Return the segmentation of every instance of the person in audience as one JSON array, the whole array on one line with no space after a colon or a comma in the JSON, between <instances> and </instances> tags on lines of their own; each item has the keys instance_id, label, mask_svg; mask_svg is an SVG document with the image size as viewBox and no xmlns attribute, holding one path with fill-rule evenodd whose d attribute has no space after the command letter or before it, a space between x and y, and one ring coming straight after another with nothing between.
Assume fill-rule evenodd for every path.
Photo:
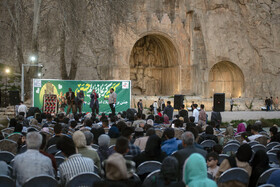
<instances>
[{"instance_id":1,"label":"person in audience","mask_svg":"<svg viewBox=\"0 0 280 187\"><path fill-rule=\"evenodd\" d=\"M83 131L84 134L86 139L86 147L89 149L93 149L91 145L92 145L94 136L93 135L90 131Z\"/></svg>"},{"instance_id":2,"label":"person in audience","mask_svg":"<svg viewBox=\"0 0 280 187\"><path fill-rule=\"evenodd\" d=\"M141 151L139 147L135 145L130 142L132 138L133 129L130 127L125 127L127 128L123 129L122 133L123 134L121 135L129 140L129 152L128 150L127 155L137 156L138 155L142 152Z\"/></svg>"},{"instance_id":3,"label":"person in audience","mask_svg":"<svg viewBox=\"0 0 280 187\"><path fill-rule=\"evenodd\" d=\"M267 182L267 184L272 184L276 186L274 187L280 187L280 182L279 178L280 174L280 169L277 170L273 172L272 173L268 179ZM280 151L277 152L277 157L280 163Z\"/></svg>"},{"instance_id":4,"label":"person in audience","mask_svg":"<svg viewBox=\"0 0 280 187\"><path fill-rule=\"evenodd\" d=\"M110 137L108 135L104 134L103 134L99 136L98 140L98 144L99 146L97 152L99 156L100 160L101 163L108 158L111 154L115 152L113 149L109 149L110 141Z\"/></svg>"},{"instance_id":5,"label":"person in audience","mask_svg":"<svg viewBox=\"0 0 280 187\"><path fill-rule=\"evenodd\" d=\"M183 103L183 106L182 104L179 112L179 116L184 118L187 117L188 119L188 112L189 111L185 110L185 106Z\"/></svg>"},{"instance_id":6,"label":"person in audience","mask_svg":"<svg viewBox=\"0 0 280 187\"><path fill-rule=\"evenodd\" d=\"M245 132L241 133L241 135L242 143L246 143L250 142L250 139L247 137L249 137L247 132Z\"/></svg>"},{"instance_id":7,"label":"person in audience","mask_svg":"<svg viewBox=\"0 0 280 187\"><path fill-rule=\"evenodd\" d=\"M61 136L56 144L58 149L60 149L62 152L67 158L60 166L59 168L60 178L60 182L61 186L65 186L70 180L73 177L84 172L94 172L94 161L91 159L86 157L82 157L81 154L77 154L76 151L75 145L72 139L66 136Z\"/></svg>"},{"instance_id":8,"label":"person in audience","mask_svg":"<svg viewBox=\"0 0 280 187\"><path fill-rule=\"evenodd\" d=\"M198 142L199 144L204 141L207 140L212 140L216 142L217 143L218 143L218 139L217 136L214 135L214 131L212 126L207 126L204 134L203 134L199 137Z\"/></svg>"},{"instance_id":9,"label":"person in audience","mask_svg":"<svg viewBox=\"0 0 280 187\"><path fill-rule=\"evenodd\" d=\"M207 171L209 173L213 176L213 180L214 179L219 169L219 166L217 165L218 163L218 159L219 155L215 152L211 152L209 153L208 153L206 157L207 165L208 168Z\"/></svg>"},{"instance_id":10,"label":"person in audience","mask_svg":"<svg viewBox=\"0 0 280 187\"><path fill-rule=\"evenodd\" d=\"M114 148L115 149L115 153L111 154L108 158L108 159L104 161L105 168L106 178L112 180L117 180L128 179L133 176L133 174L135 171L135 164L133 161L127 160L123 157L128 153L129 149L129 140L126 138L121 136L117 139L116 144Z\"/></svg>"},{"instance_id":11,"label":"person in audience","mask_svg":"<svg viewBox=\"0 0 280 187\"><path fill-rule=\"evenodd\" d=\"M172 156L168 156L163 160L160 171L160 174L152 178L149 181L146 185L146 187L152 186L155 187L184 187L185 185L185 183L183 181L179 180L178 173L179 168L177 159Z\"/></svg>"},{"instance_id":12,"label":"person in audience","mask_svg":"<svg viewBox=\"0 0 280 187\"><path fill-rule=\"evenodd\" d=\"M245 169L248 173L250 177L251 175L252 169L249 163L250 160L252 156L252 150L249 144L244 144L239 147L237 152L235 156L232 156L228 158L223 160L223 161L220 165L219 170L216 175L216 180L218 180L221 174L228 169L232 168L233 167L237 167Z\"/></svg>"},{"instance_id":13,"label":"person in audience","mask_svg":"<svg viewBox=\"0 0 280 187\"><path fill-rule=\"evenodd\" d=\"M144 137L144 129L142 127L138 127L134 129L134 134L130 142L134 144L135 145L134 143L136 139L143 137Z\"/></svg>"},{"instance_id":14,"label":"person in audience","mask_svg":"<svg viewBox=\"0 0 280 187\"><path fill-rule=\"evenodd\" d=\"M149 128L146 133L146 136L141 137L136 139L134 143L134 145L138 146L141 150L142 151L144 151L146 146L147 141L149 137L150 136L155 134L155 130L153 128Z\"/></svg>"},{"instance_id":15,"label":"person in audience","mask_svg":"<svg viewBox=\"0 0 280 187\"><path fill-rule=\"evenodd\" d=\"M249 186L250 187L255 187L257 184L258 179L262 173L270 168L269 163L269 158L265 151L263 150L258 150L254 155L254 157L251 164L252 168L252 173L250 177Z\"/></svg>"},{"instance_id":16,"label":"person in audience","mask_svg":"<svg viewBox=\"0 0 280 187\"><path fill-rule=\"evenodd\" d=\"M167 101L167 105L164 109L163 115L164 114L166 114L167 115L169 120L172 120L173 118L173 113L174 109L171 105L171 102L169 101Z\"/></svg>"},{"instance_id":17,"label":"person in audience","mask_svg":"<svg viewBox=\"0 0 280 187\"><path fill-rule=\"evenodd\" d=\"M142 114L138 113L137 116L137 120L134 121L132 125L132 127L136 127L134 128L139 127L144 127L144 126L146 123L146 121L142 119Z\"/></svg>"},{"instance_id":18,"label":"person in audience","mask_svg":"<svg viewBox=\"0 0 280 187\"><path fill-rule=\"evenodd\" d=\"M142 163L146 161L148 161L152 160L162 162L162 161L167 155L161 149L161 140L157 135L153 134L154 135L150 135L147 141L147 143L144 151L142 152L137 156L133 158L133 160L136 164L136 166L138 166Z\"/></svg>"},{"instance_id":19,"label":"person in audience","mask_svg":"<svg viewBox=\"0 0 280 187\"><path fill-rule=\"evenodd\" d=\"M234 139L234 130L232 125L228 125L228 127L226 129L224 138L223 145L227 144L228 141L229 143L229 141Z\"/></svg>"},{"instance_id":20,"label":"person in audience","mask_svg":"<svg viewBox=\"0 0 280 187\"><path fill-rule=\"evenodd\" d=\"M55 158L53 155L46 152L45 151L46 143L47 139L46 141L46 136L45 134L41 132L40 135L41 133L42 139L42 143L40 147L40 153L50 158L52 163L52 165L55 171L57 171L57 166Z\"/></svg>"},{"instance_id":21,"label":"person in audience","mask_svg":"<svg viewBox=\"0 0 280 187\"><path fill-rule=\"evenodd\" d=\"M278 127L272 126L274 127L272 127L269 129L271 137L270 140L270 142L280 142L280 133L278 131Z\"/></svg>"},{"instance_id":22,"label":"person in audience","mask_svg":"<svg viewBox=\"0 0 280 187\"><path fill-rule=\"evenodd\" d=\"M0 175L10 176L8 175L10 175L9 167L8 169L8 164L4 161L0 161Z\"/></svg>"},{"instance_id":23,"label":"person in audience","mask_svg":"<svg viewBox=\"0 0 280 187\"><path fill-rule=\"evenodd\" d=\"M87 148L86 145L86 138L83 132L81 131L75 131L73 135L73 140L75 145L77 149L77 153L81 154L84 158L85 157L91 158L94 162L94 163L98 168L101 172L101 168L100 159L97 152L95 150Z\"/></svg>"},{"instance_id":24,"label":"person in audience","mask_svg":"<svg viewBox=\"0 0 280 187\"><path fill-rule=\"evenodd\" d=\"M218 155L221 154L222 154L223 148L221 145L217 144L213 146L213 151L217 153Z\"/></svg>"},{"instance_id":25,"label":"person in audience","mask_svg":"<svg viewBox=\"0 0 280 187\"><path fill-rule=\"evenodd\" d=\"M170 125L168 124L170 124L169 119L169 118L165 113L163 117L164 119L164 124Z\"/></svg>"},{"instance_id":26,"label":"person in audience","mask_svg":"<svg viewBox=\"0 0 280 187\"><path fill-rule=\"evenodd\" d=\"M115 145L116 143L117 138L121 136L119 135L121 135L119 130L116 126L112 126L109 131L108 134L110 138L110 145Z\"/></svg>"},{"instance_id":27,"label":"person in audience","mask_svg":"<svg viewBox=\"0 0 280 187\"><path fill-rule=\"evenodd\" d=\"M186 123L186 129L190 127L196 127L196 126L195 122L194 124L195 118L194 116L190 116L188 120L190 122Z\"/></svg>"},{"instance_id":28,"label":"person in audience","mask_svg":"<svg viewBox=\"0 0 280 187\"><path fill-rule=\"evenodd\" d=\"M184 164L186 159L192 154L194 153L198 153L202 155L204 157L206 157L207 152L206 151L195 147L194 144L194 136L192 132L186 131L187 132L183 133L181 137L183 146L184 148L180 150L179 150L172 155L177 159L179 164L180 178L182 177L183 165Z\"/></svg>"},{"instance_id":29,"label":"person in audience","mask_svg":"<svg viewBox=\"0 0 280 187\"><path fill-rule=\"evenodd\" d=\"M251 131L252 135L248 137L250 141L253 141L262 136L263 135L259 134L259 126L256 124L254 124L251 129Z\"/></svg>"},{"instance_id":30,"label":"person in audience","mask_svg":"<svg viewBox=\"0 0 280 187\"><path fill-rule=\"evenodd\" d=\"M178 145L182 143L182 141L181 140L177 140L174 136L175 136L175 132L173 128L167 128L166 130L165 128L164 135L166 137L164 137L166 140L162 142L162 145L161 150L167 154L167 155L171 155L174 152L178 150Z\"/></svg>"},{"instance_id":31,"label":"person in audience","mask_svg":"<svg viewBox=\"0 0 280 187\"><path fill-rule=\"evenodd\" d=\"M192 113L193 113L192 116L195 117L194 123L197 124L199 119L199 112L197 108L198 106L199 105L195 104L192 106L194 107Z\"/></svg>"},{"instance_id":32,"label":"person in audience","mask_svg":"<svg viewBox=\"0 0 280 187\"><path fill-rule=\"evenodd\" d=\"M23 186L24 183L29 179L35 176L40 175L47 175L53 177L55 176L54 171L52 165L51 159L45 156L39 152L39 149L42 143L42 136L37 132L31 132L27 134L26 139L27 151L21 154L15 156L13 164L13 177L15 178L17 186Z\"/></svg>"},{"instance_id":33,"label":"person in audience","mask_svg":"<svg viewBox=\"0 0 280 187\"><path fill-rule=\"evenodd\" d=\"M48 148L52 145L56 145L57 141L59 140L62 135L62 125L58 123L58 125L57 123L54 127L54 130L55 136L49 139L47 144L46 148Z\"/></svg>"},{"instance_id":34,"label":"person in audience","mask_svg":"<svg viewBox=\"0 0 280 187\"><path fill-rule=\"evenodd\" d=\"M16 126L17 122L18 121L14 118L11 118L9 124L9 128L14 127Z\"/></svg>"},{"instance_id":35,"label":"person in audience","mask_svg":"<svg viewBox=\"0 0 280 187\"><path fill-rule=\"evenodd\" d=\"M190 156L185 162L183 168L184 168L183 175L183 179L185 183L188 187L217 187L217 186L216 182L212 180L207 177L207 169L205 159L202 155L197 153L194 153L190 155Z\"/></svg>"},{"instance_id":36,"label":"person in audience","mask_svg":"<svg viewBox=\"0 0 280 187\"><path fill-rule=\"evenodd\" d=\"M206 126L207 115L204 109L205 108L204 104L201 104L200 107L201 110L199 112L198 121L198 125L200 125L202 127Z\"/></svg>"},{"instance_id":37,"label":"person in audience","mask_svg":"<svg viewBox=\"0 0 280 187\"><path fill-rule=\"evenodd\" d=\"M247 131L246 130L244 123L240 123L239 125L238 123L237 132L234 134L236 135L240 133Z\"/></svg>"},{"instance_id":38,"label":"person in audience","mask_svg":"<svg viewBox=\"0 0 280 187\"><path fill-rule=\"evenodd\" d=\"M93 135L93 144L97 144L98 146L98 139L100 135L105 134L105 130L103 128L99 127L100 128L92 128L91 132Z\"/></svg>"},{"instance_id":39,"label":"person in audience","mask_svg":"<svg viewBox=\"0 0 280 187\"><path fill-rule=\"evenodd\" d=\"M217 129L219 129L222 122L222 117L220 113L221 112L212 111L211 116L211 121L213 121L214 122Z\"/></svg>"},{"instance_id":40,"label":"person in audience","mask_svg":"<svg viewBox=\"0 0 280 187\"><path fill-rule=\"evenodd\" d=\"M18 113L23 112L24 112L24 115L22 116L26 117L27 113L28 110L26 105L25 105L23 101L20 101L20 106L18 108Z\"/></svg>"}]
</instances>

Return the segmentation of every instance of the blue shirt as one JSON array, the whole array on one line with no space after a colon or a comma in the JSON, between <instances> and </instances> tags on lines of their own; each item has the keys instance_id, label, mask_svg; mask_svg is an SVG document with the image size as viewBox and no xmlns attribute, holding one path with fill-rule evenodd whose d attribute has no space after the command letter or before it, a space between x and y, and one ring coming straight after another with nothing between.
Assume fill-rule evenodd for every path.
<instances>
[{"instance_id":1,"label":"blue shirt","mask_svg":"<svg viewBox=\"0 0 280 187\"><path fill-rule=\"evenodd\" d=\"M166 153L167 155L171 155L174 152L178 150L178 145L182 143L182 141L180 140L176 140L176 138L172 138L170 139L169 139L163 142L162 147L161 146L162 151Z\"/></svg>"}]
</instances>

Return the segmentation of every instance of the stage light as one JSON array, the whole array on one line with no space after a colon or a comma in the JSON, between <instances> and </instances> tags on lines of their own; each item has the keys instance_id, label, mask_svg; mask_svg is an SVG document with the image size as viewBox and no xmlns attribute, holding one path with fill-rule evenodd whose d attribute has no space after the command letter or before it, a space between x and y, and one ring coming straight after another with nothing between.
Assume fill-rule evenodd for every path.
<instances>
[{"instance_id":1,"label":"stage light","mask_svg":"<svg viewBox=\"0 0 280 187\"><path fill-rule=\"evenodd\" d=\"M30 61L34 63L37 59L35 55L31 55L33 56L30 56Z\"/></svg>"},{"instance_id":2,"label":"stage light","mask_svg":"<svg viewBox=\"0 0 280 187\"><path fill-rule=\"evenodd\" d=\"M6 74L9 74L10 73L10 69L8 68L6 68L5 71Z\"/></svg>"}]
</instances>

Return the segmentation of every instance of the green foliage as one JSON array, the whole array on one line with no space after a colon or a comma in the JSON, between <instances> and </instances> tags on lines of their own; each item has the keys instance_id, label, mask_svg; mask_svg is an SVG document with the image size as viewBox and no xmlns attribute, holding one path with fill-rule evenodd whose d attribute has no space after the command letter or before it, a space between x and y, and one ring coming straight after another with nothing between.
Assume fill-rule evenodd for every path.
<instances>
[{"instance_id":1,"label":"green foliage","mask_svg":"<svg viewBox=\"0 0 280 187\"><path fill-rule=\"evenodd\" d=\"M280 119L265 119L261 118L260 121L262 122L262 126L265 127L271 127L275 124L279 126L280 124ZM250 124L252 125L258 120L251 120L253 119L247 120L239 119L241 120L233 120L230 122L232 124L234 128L237 128L238 124L244 122L248 125ZM221 127L226 128L229 123L222 123Z\"/></svg>"}]
</instances>

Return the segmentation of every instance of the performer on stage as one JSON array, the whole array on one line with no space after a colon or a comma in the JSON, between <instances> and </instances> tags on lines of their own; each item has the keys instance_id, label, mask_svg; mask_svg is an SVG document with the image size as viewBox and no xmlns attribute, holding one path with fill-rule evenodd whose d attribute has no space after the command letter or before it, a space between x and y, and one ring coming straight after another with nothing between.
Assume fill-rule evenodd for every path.
<instances>
[{"instance_id":1,"label":"performer on stage","mask_svg":"<svg viewBox=\"0 0 280 187\"><path fill-rule=\"evenodd\" d=\"M84 102L84 93L81 89L81 91L77 93L76 101L77 109L79 109L79 112L81 115L82 111L82 106Z\"/></svg>"},{"instance_id":2,"label":"performer on stage","mask_svg":"<svg viewBox=\"0 0 280 187\"><path fill-rule=\"evenodd\" d=\"M115 115L115 108L116 102L117 94L115 93L113 88L111 88L110 91L109 99L107 98L103 98L109 101L108 102L110 106L112 113L112 115Z\"/></svg>"},{"instance_id":3,"label":"performer on stage","mask_svg":"<svg viewBox=\"0 0 280 187\"><path fill-rule=\"evenodd\" d=\"M73 90L71 89L70 87L68 92L66 92L66 97L68 106L66 115L67 115L69 114L71 109L72 109L72 113L74 114L76 113L75 98L75 93L71 91Z\"/></svg>"},{"instance_id":4,"label":"performer on stage","mask_svg":"<svg viewBox=\"0 0 280 187\"><path fill-rule=\"evenodd\" d=\"M92 115L95 114L97 114L98 116L99 110L99 102L98 100L99 96L95 91L95 90L94 88L90 96L91 100L90 103L90 107L92 110Z\"/></svg>"}]
</instances>

